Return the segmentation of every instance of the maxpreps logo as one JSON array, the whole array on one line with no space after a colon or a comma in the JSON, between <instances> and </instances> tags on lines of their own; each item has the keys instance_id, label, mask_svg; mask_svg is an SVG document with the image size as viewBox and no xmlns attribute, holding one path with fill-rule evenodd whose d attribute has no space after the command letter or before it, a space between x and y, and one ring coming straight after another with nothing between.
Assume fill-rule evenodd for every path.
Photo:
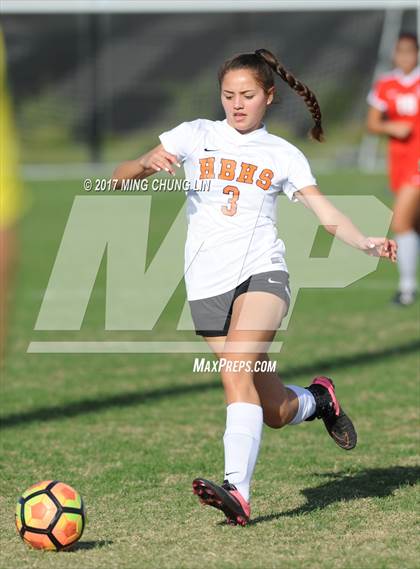
<instances>
[{"instance_id":1,"label":"maxpreps logo","mask_svg":"<svg viewBox=\"0 0 420 569\"><path fill-rule=\"evenodd\" d=\"M186 237L185 206L178 212L150 263L146 264L152 196L146 195L110 195L98 194L75 197L44 295L34 330L35 336L27 351L41 353L64 352L74 353L111 352L197 353L211 351L204 342L193 334L193 325L187 300L173 331L180 340L164 339L155 332L156 325L171 297L183 278L184 260L183 256ZM288 269L292 278L292 298L288 315L281 327L286 330L299 289L306 287L324 288L345 287L375 270L379 259L368 256L334 238L327 257L312 257L311 252L319 226L318 220L310 211L285 199L279 199L277 214L279 233L286 243ZM392 212L374 196L328 196L332 203L349 216L365 234L385 235L389 227ZM106 291L104 307L104 326L97 329L98 337L74 339L74 331L80 331L100 266L106 259ZM234 177L234 161L225 160L223 168L224 175ZM143 340L126 340L129 331L144 331ZM242 165L237 179L250 175L254 165ZM202 162L203 171L210 175L214 166L211 160ZM105 330L115 332L113 341L99 340ZM261 173L258 178L263 186L270 177ZM43 331L49 331L49 341L41 339ZM59 340L51 341L51 331L56 331ZM279 350L282 343L273 343L271 351ZM71 332L71 339L63 340L66 331ZM117 339L123 330L125 339Z\"/></svg>"}]
</instances>

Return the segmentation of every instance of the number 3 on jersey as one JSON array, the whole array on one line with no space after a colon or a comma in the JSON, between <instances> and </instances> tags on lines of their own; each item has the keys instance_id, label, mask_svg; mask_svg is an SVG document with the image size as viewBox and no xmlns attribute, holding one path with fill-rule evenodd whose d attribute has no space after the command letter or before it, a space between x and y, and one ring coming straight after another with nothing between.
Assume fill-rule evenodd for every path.
<instances>
[{"instance_id":1,"label":"number 3 on jersey","mask_svg":"<svg viewBox=\"0 0 420 569\"><path fill-rule=\"evenodd\" d=\"M232 194L232 197L228 201L229 207L223 206L221 208L223 214L225 215L232 216L236 214L237 210L236 203L239 197L240 193L239 189L235 186L229 185L223 189L223 193L229 195L227 194Z\"/></svg>"}]
</instances>

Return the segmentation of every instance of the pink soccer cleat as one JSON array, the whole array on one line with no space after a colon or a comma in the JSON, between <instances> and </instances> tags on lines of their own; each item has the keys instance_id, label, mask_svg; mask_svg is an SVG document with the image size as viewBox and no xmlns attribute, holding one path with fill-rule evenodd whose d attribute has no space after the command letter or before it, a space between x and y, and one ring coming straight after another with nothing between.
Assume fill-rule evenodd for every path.
<instances>
[{"instance_id":1,"label":"pink soccer cleat","mask_svg":"<svg viewBox=\"0 0 420 569\"><path fill-rule=\"evenodd\" d=\"M229 524L245 526L248 522L250 518L250 505L243 497L234 485L225 480L222 485L218 485L210 481L203 478L196 478L193 482L193 493L199 497L201 503L207 505L214 507L222 511L225 515Z\"/></svg>"},{"instance_id":2,"label":"pink soccer cleat","mask_svg":"<svg viewBox=\"0 0 420 569\"><path fill-rule=\"evenodd\" d=\"M351 420L346 414L340 405L336 397L334 384L330 378L323 376L318 376L313 380L311 384L307 389L313 394L316 404L316 409L314 414L306 420L310 421L318 418L322 419L329 434L340 448L347 450L353 449L357 443L357 434L354 426Z\"/></svg>"}]
</instances>

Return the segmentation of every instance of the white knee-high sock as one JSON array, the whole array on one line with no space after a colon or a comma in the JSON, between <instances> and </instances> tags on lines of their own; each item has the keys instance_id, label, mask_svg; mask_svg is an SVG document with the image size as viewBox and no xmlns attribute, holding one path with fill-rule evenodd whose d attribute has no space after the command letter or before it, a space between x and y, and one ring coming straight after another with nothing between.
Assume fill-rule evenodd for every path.
<instances>
[{"instance_id":1,"label":"white knee-high sock","mask_svg":"<svg viewBox=\"0 0 420 569\"><path fill-rule=\"evenodd\" d=\"M225 454L225 479L236 486L238 490L247 501L249 500L250 484L257 460L262 435L263 417L263 412L261 406L249 403L238 402L228 405L227 410L226 430L223 437Z\"/></svg>"},{"instance_id":2,"label":"white knee-high sock","mask_svg":"<svg viewBox=\"0 0 420 569\"><path fill-rule=\"evenodd\" d=\"M299 406L298 410L294 418L289 423L289 425L296 425L304 421L309 417L315 412L316 405L314 397L312 393L307 389L294 385L286 385L285 387L291 390L296 394L298 398Z\"/></svg>"},{"instance_id":3,"label":"white knee-high sock","mask_svg":"<svg viewBox=\"0 0 420 569\"><path fill-rule=\"evenodd\" d=\"M398 247L398 265L400 277L399 282L399 291L404 294L410 294L416 291L416 271L418 256L419 237L415 230L410 230L410 231L396 235L395 237Z\"/></svg>"}]
</instances>

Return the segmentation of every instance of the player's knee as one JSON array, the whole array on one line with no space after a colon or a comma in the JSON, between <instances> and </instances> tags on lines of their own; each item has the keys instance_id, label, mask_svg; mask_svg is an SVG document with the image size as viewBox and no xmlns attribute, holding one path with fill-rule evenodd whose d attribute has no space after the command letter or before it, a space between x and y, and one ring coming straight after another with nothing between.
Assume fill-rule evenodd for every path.
<instances>
[{"instance_id":1,"label":"player's knee","mask_svg":"<svg viewBox=\"0 0 420 569\"><path fill-rule=\"evenodd\" d=\"M409 231L413 229L412 225L409 220L397 217L394 216L391 226L393 233L397 234L401 234Z\"/></svg>"},{"instance_id":2,"label":"player's knee","mask_svg":"<svg viewBox=\"0 0 420 569\"><path fill-rule=\"evenodd\" d=\"M248 397L254 389L253 383L252 374L242 369L237 369L233 366L225 365L221 370L221 377L225 392L230 396L235 396ZM229 360L226 364L230 364Z\"/></svg>"},{"instance_id":3,"label":"player's knee","mask_svg":"<svg viewBox=\"0 0 420 569\"><path fill-rule=\"evenodd\" d=\"M228 385L248 383L252 383L252 374L240 369L236 369L232 366L228 366L226 367L222 367L221 372L221 376L223 384ZM235 363L229 361L226 363Z\"/></svg>"}]
</instances>

